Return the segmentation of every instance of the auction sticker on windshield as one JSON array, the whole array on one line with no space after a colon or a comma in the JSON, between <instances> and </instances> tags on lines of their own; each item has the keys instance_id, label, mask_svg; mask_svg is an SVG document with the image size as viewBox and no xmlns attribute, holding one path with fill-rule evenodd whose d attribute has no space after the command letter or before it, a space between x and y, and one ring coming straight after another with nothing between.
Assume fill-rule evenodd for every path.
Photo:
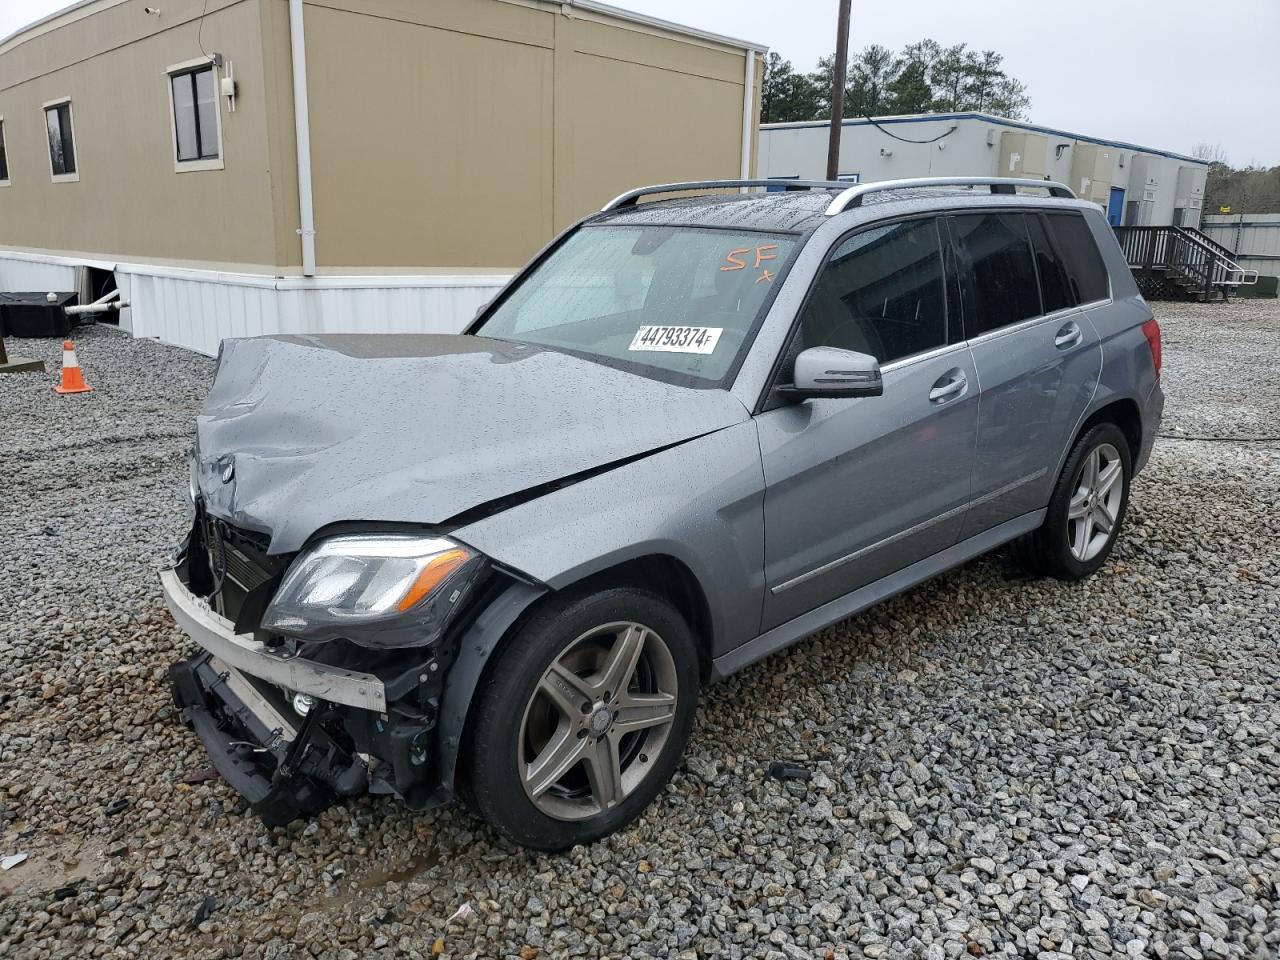
<instances>
[{"instance_id":1,"label":"auction sticker on windshield","mask_svg":"<svg viewBox=\"0 0 1280 960\"><path fill-rule=\"evenodd\" d=\"M701 354L712 354L724 328L680 326L647 325L639 327L628 348L631 351L653 351Z\"/></svg>"}]
</instances>

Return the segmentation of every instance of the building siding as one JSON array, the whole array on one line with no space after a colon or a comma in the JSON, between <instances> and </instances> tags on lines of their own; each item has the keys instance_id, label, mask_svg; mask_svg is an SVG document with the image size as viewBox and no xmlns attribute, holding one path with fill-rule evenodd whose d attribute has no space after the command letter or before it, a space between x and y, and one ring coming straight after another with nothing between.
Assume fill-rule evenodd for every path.
<instances>
[{"instance_id":1,"label":"building siding","mask_svg":"<svg viewBox=\"0 0 1280 960\"><path fill-rule=\"evenodd\" d=\"M863 182L929 176L984 176L1046 178L1067 184L1077 195L1107 207L1112 185L1124 189L1127 201L1137 201L1136 222L1143 225L1170 224L1181 207L1184 226L1198 223L1208 164L1162 151L972 114L887 119L879 128L862 120L848 123L842 128L840 173L858 175ZM821 178L825 173L828 127L824 124L782 124L761 126L758 169L763 177ZM955 132L934 140L951 126ZM1142 200L1148 189L1153 198Z\"/></svg>"},{"instance_id":2,"label":"building siding","mask_svg":"<svg viewBox=\"0 0 1280 960\"><path fill-rule=\"evenodd\" d=\"M754 163L761 71L760 47L586 5L530 0L308 0L304 8L318 277L302 278L289 0L207 0L164 0L159 18L143 12L148 0L97 0L0 43L0 114L5 120L12 186L0 188L0 289L75 289L85 284L84 267L113 270L127 307L119 314L122 328L212 354L223 337L282 332L460 330L513 272L560 230L625 190L650 182L739 176L745 137ZM235 112L220 95L223 170L175 172L166 67L200 57L202 49L231 63L238 86ZM72 97L80 182L51 183L41 103L62 96ZM754 53L754 90L747 119L743 109L748 49Z\"/></svg>"},{"instance_id":3,"label":"building siding","mask_svg":"<svg viewBox=\"0 0 1280 960\"><path fill-rule=\"evenodd\" d=\"M1258 271L1261 276L1280 276L1280 213L1266 214L1216 214L1206 217L1202 228L1212 239L1235 252L1237 260L1242 267Z\"/></svg>"},{"instance_id":4,"label":"building siding","mask_svg":"<svg viewBox=\"0 0 1280 960\"><path fill-rule=\"evenodd\" d=\"M639 182L738 176L740 166L745 53L580 14L479 1L453 11L444 27L434 11L397 18L386 3L328 1L306 5L308 63L360 62L362 74L357 81L349 71L312 69L310 81L318 262L329 269L424 264L439 267L515 268L537 251L553 234Z\"/></svg>"},{"instance_id":5,"label":"building siding","mask_svg":"<svg viewBox=\"0 0 1280 960\"><path fill-rule=\"evenodd\" d=\"M318 271L322 274L427 268L512 270L561 229L631 186L668 180L738 176L744 135L743 112L745 49L568 5L527 0L306 0L305 9ZM103 1L91 13L14 37L0 52L0 116L4 116L12 186L0 189L0 245L61 255L84 250L101 259L175 262L292 275L300 274L298 193L287 0L166 1L159 17L144 13L144 0ZM199 57L202 50L221 54L233 67L239 90L234 113L220 95L224 170L175 172L165 67ZM50 182L42 102L71 96L80 182Z\"/></svg>"},{"instance_id":6,"label":"building siding","mask_svg":"<svg viewBox=\"0 0 1280 960\"><path fill-rule=\"evenodd\" d=\"M219 97L226 169L175 173L166 67L201 56L197 40L199 2L176 0L158 20L131 2L33 38L0 55L0 116L4 117L11 186L0 188L0 245L51 251L90 251L116 258L153 258L275 266L276 251L270 163L266 137L267 107L262 94L262 57L258 0L212 1L199 38L206 50L221 52L232 62L244 95L235 113L227 113L225 98ZM71 97L78 181L52 183L42 103L65 96ZM142 26L154 32L139 35Z\"/></svg>"},{"instance_id":7,"label":"building siding","mask_svg":"<svg viewBox=\"0 0 1280 960\"><path fill-rule=\"evenodd\" d=\"M546 47L318 6L306 7L309 85L318 264L329 267L404 266L518 266L552 231L548 190L552 161L548 131L552 122L552 50ZM347 60L361 64L358 82L349 71L323 68Z\"/></svg>"}]
</instances>

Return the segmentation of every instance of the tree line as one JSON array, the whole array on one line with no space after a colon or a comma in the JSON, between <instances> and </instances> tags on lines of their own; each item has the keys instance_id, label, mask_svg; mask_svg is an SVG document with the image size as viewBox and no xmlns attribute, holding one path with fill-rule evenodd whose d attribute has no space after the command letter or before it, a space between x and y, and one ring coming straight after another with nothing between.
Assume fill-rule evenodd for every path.
<instances>
[{"instance_id":1,"label":"tree line","mask_svg":"<svg viewBox=\"0 0 1280 960\"><path fill-rule=\"evenodd\" d=\"M1223 148L1218 144L1198 143L1193 150L1193 156L1211 162L1207 173L1204 200L1204 214L1217 215L1222 207L1229 207L1232 214L1280 213L1280 165L1267 168L1255 165L1238 168L1232 166Z\"/></svg>"},{"instance_id":2,"label":"tree line","mask_svg":"<svg viewBox=\"0 0 1280 960\"><path fill-rule=\"evenodd\" d=\"M869 45L851 57L845 78L844 115L848 117L977 111L1015 119L1025 119L1031 102L1024 84L1003 71L1003 56L993 51L975 51L962 44L946 47L931 39L923 39L896 52L878 44ZM761 105L761 122L788 122L830 119L834 55L820 59L816 71L798 74L791 63L775 52L766 58Z\"/></svg>"}]
</instances>

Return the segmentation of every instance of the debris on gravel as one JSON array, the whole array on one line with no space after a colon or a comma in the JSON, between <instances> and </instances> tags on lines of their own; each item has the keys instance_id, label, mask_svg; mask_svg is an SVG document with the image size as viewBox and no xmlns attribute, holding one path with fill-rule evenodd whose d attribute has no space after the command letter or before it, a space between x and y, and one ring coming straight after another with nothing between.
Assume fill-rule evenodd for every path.
<instances>
[{"instance_id":1,"label":"debris on gravel","mask_svg":"<svg viewBox=\"0 0 1280 960\"><path fill-rule=\"evenodd\" d=\"M1135 482L1125 532L1105 568L1077 585L1009 576L1010 560L999 552L890 600L706 691L685 769L632 828L590 847L545 857L511 847L458 807L418 816L390 800L363 798L287 828L266 830L222 779L201 776L209 760L171 707L165 669L188 648L163 605L154 574L184 526L185 449L214 365L210 359L94 325L76 332L77 351L93 394L55 396L59 341L23 341L23 353L45 358L49 373L0 376L0 852L26 851L29 860L0 876L0 955L13 958L112 957L613 957L894 958L1039 957L1259 958L1280 956L1280 447L1280 306L1250 300L1227 305L1155 305L1165 336L1166 423L1149 468ZM808 780L764 776L775 761L807 770Z\"/></svg>"}]
</instances>

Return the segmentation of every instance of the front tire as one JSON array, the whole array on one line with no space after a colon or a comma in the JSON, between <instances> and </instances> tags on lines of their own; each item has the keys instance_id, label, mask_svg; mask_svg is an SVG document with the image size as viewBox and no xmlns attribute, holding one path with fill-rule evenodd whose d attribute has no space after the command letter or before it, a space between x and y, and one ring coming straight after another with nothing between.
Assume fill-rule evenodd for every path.
<instances>
[{"instance_id":1,"label":"front tire","mask_svg":"<svg viewBox=\"0 0 1280 960\"><path fill-rule=\"evenodd\" d=\"M1131 452L1125 435L1114 423L1102 423L1093 427L1078 440L1067 459L1050 500L1043 525L1017 546L1015 556L1034 571L1068 581L1077 581L1092 575L1105 563L1118 537L1127 509L1132 468Z\"/></svg>"},{"instance_id":2,"label":"front tire","mask_svg":"<svg viewBox=\"0 0 1280 960\"><path fill-rule=\"evenodd\" d=\"M472 796L479 814L515 843L552 852L595 840L621 828L639 816L673 774L690 735L698 690L698 657L692 634L680 614L656 595L634 588L613 588L585 595L557 597L542 606L505 646L480 689L467 752Z\"/></svg>"}]
</instances>

